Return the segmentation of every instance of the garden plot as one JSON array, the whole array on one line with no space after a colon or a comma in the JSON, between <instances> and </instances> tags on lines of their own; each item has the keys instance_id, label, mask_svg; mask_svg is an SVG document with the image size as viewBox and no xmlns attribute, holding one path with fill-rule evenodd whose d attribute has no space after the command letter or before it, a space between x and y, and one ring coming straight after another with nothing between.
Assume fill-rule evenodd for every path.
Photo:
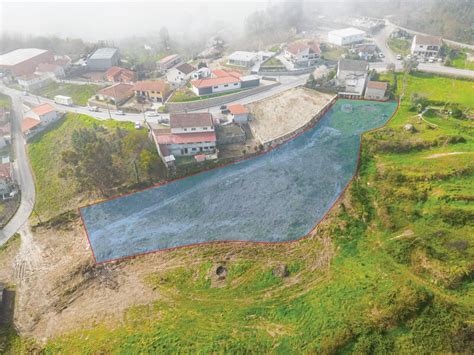
<instances>
[{"instance_id":1,"label":"garden plot","mask_svg":"<svg viewBox=\"0 0 474 355\"><path fill-rule=\"evenodd\" d=\"M397 107L395 102L378 102L339 100L317 125L289 142L261 156L136 193L82 208L81 212L96 261L102 262L154 251L208 242L225 241L283 242L297 239L307 234L319 222L334 203L350 181L356 170L360 143L360 134L364 131L379 127L386 123Z\"/></svg>"}]
</instances>

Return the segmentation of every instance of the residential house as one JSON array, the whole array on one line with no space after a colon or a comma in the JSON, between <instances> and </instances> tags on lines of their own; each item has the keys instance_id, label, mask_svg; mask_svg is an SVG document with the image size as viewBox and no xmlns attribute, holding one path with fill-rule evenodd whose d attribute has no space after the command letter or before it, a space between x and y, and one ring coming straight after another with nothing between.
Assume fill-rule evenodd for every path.
<instances>
[{"instance_id":1,"label":"residential house","mask_svg":"<svg viewBox=\"0 0 474 355\"><path fill-rule=\"evenodd\" d=\"M388 87L388 83L386 82L372 81L368 81L366 88L365 95L364 97L367 99L378 100L384 100L387 98L386 95Z\"/></svg>"},{"instance_id":2,"label":"residential house","mask_svg":"<svg viewBox=\"0 0 474 355\"><path fill-rule=\"evenodd\" d=\"M342 59L338 61L338 66L336 76L336 80L339 86L345 86L344 91L338 93L342 96L351 97L363 97L364 92L366 84L368 77L368 69L369 67L367 61Z\"/></svg>"},{"instance_id":3,"label":"residential house","mask_svg":"<svg viewBox=\"0 0 474 355\"><path fill-rule=\"evenodd\" d=\"M237 72L221 70L213 70L210 78L199 79L191 81L192 90L197 96L207 95L246 88L256 87L260 85L260 78L255 75L242 76Z\"/></svg>"},{"instance_id":4,"label":"residential house","mask_svg":"<svg viewBox=\"0 0 474 355\"><path fill-rule=\"evenodd\" d=\"M296 42L290 44L286 47L284 52L284 56L288 61L292 63L295 68L310 67L315 65L320 56L321 52L319 45L313 42L304 43L302 42Z\"/></svg>"},{"instance_id":5,"label":"residential house","mask_svg":"<svg viewBox=\"0 0 474 355\"><path fill-rule=\"evenodd\" d=\"M10 144L11 142L11 124L9 114L9 112L6 112L3 107L2 109L0 106L0 137L2 137L5 144Z\"/></svg>"},{"instance_id":6,"label":"residential house","mask_svg":"<svg viewBox=\"0 0 474 355\"><path fill-rule=\"evenodd\" d=\"M110 102L116 105L120 105L127 101L127 100L133 96L134 92L134 85L129 83L122 83L120 82L99 90L96 95L96 99L101 101L105 101Z\"/></svg>"},{"instance_id":7,"label":"residential house","mask_svg":"<svg viewBox=\"0 0 474 355\"><path fill-rule=\"evenodd\" d=\"M13 181L11 164L10 162L4 163L2 162L0 165L0 196L2 200L6 199L10 197L10 194L13 190Z\"/></svg>"},{"instance_id":8,"label":"residential house","mask_svg":"<svg viewBox=\"0 0 474 355\"><path fill-rule=\"evenodd\" d=\"M372 59L375 55L376 51L376 45L374 44L362 44L364 45L359 45L354 48L353 52L357 53L360 59L367 61Z\"/></svg>"},{"instance_id":9,"label":"residential house","mask_svg":"<svg viewBox=\"0 0 474 355\"><path fill-rule=\"evenodd\" d=\"M192 78L193 73L196 71L196 68L192 65L188 63L183 63L181 64L168 70L166 77L168 82L173 84L180 85L185 83Z\"/></svg>"},{"instance_id":10,"label":"residential house","mask_svg":"<svg viewBox=\"0 0 474 355\"><path fill-rule=\"evenodd\" d=\"M62 67L64 71L66 71L71 67L72 63L72 61L70 57L66 55L61 55L63 56L54 56L54 64L58 65Z\"/></svg>"},{"instance_id":11,"label":"residential house","mask_svg":"<svg viewBox=\"0 0 474 355\"><path fill-rule=\"evenodd\" d=\"M22 133L26 136L28 136L32 134L36 131L38 130L41 125L41 121L30 117L24 117L21 123L21 129Z\"/></svg>"},{"instance_id":12,"label":"residential house","mask_svg":"<svg viewBox=\"0 0 474 355\"><path fill-rule=\"evenodd\" d=\"M177 54L173 54L168 56L167 56L158 61L158 68L161 72L165 72L169 69L178 64L182 61L181 57Z\"/></svg>"},{"instance_id":13,"label":"residential house","mask_svg":"<svg viewBox=\"0 0 474 355\"><path fill-rule=\"evenodd\" d=\"M62 66L58 65L54 63L42 63L37 66L35 73L36 74L40 76L48 76L51 78L61 78L65 76L65 72Z\"/></svg>"},{"instance_id":14,"label":"residential house","mask_svg":"<svg viewBox=\"0 0 474 355\"><path fill-rule=\"evenodd\" d=\"M241 51L237 51L235 52L234 52L228 56L228 62L226 62L230 65L238 66L247 68L251 67L259 60L257 54L253 52Z\"/></svg>"},{"instance_id":15,"label":"residential house","mask_svg":"<svg viewBox=\"0 0 474 355\"><path fill-rule=\"evenodd\" d=\"M87 69L90 71L103 71L107 70L113 66L119 65L120 57L120 53L118 48L98 48L87 60Z\"/></svg>"},{"instance_id":16,"label":"residential house","mask_svg":"<svg viewBox=\"0 0 474 355\"><path fill-rule=\"evenodd\" d=\"M201 79L210 77L211 75L212 74L210 69L206 67L201 67L191 74L191 79Z\"/></svg>"},{"instance_id":17,"label":"residential house","mask_svg":"<svg viewBox=\"0 0 474 355\"><path fill-rule=\"evenodd\" d=\"M32 109L25 114L25 116L40 121L40 123L44 124L48 124L58 119L58 113L56 110L52 105L48 103L44 103L32 108Z\"/></svg>"},{"instance_id":18,"label":"residential house","mask_svg":"<svg viewBox=\"0 0 474 355\"><path fill-rule=\"evenodd\" d=\"M351 27L349 28L341 29L328 32L328 42L334 44L341 46L350 45L355 43L359 43L363 41L366 35L364 31Z\"/></svg>"},{"instance_id":19,"label":"residential house","mask_svg":"<svg viewBox=\"0 0 474 355\"><path fill-rule=\"evenodd\" d=\"M442 39L439 37L423 35L416 34L413 38L411 49L411 54L415 56L433 57L437 56L442 45Z\"/></svg>"},{"instance_id":20,"label":"residential house","mask_svg":"<svg viewBox=\"0 0 474 355\"><path fill-rule=\"evenodd\" d=\"M154 80L152 81L139 81L134 84L133 90L137 98L144 99L155 102L164 102L168 97L170 93L169 87L164 81L160 80Z\"/></svg>"},{"instance_id":21,"label":"residential house","mask_svg":"<svg viewBox=\"0 0 474 355\"><path fill-rule=\"evenodd\" d=\"M199 154L211 154L215 152L216 146L216 135L211 113L170 113L170 129L153 129L152 134L156 144L160 156L167 165L170 161L174 161L174 157L178 156L191 156Z\"/></svg>"},{"instance_id":22,"label":"residential house","mask_svg":"<svg viewBox=\"0 0 474 355\"><path fill-rule=\"evenodd\" d=\"M41 88L47 86L50 82L51 84L52 80L50 76L46 75L29 74L17 78L18 83L24 90L29 91L33 91Z\"/></svg>"},{"instance_id":23,"label":"residential house","mask_svg":"<svg viewBox=\"0 0 474 355\"><path fill-rule=\"evenodd\" d=\"M230 113L229 113L232 118L233 122L241 124L242 123L247 123L249 119L249 113L248 109L244 106L240 104L234 104L232 105L228 105L228 109Z\"/></svg>"},{"instance_id":24,"label":"residential house","mask_svg":"<svg viewBox=\"0 0 474 355\"><path fill-rule=\"evenodd\" d=\"M110 68L109 68L104 75L105 80L109 81L110 82L126 82L124 83L133 82L135 79L135 72L131 70L125 68L117 67L119 66L114 66Z\"/></svg>"}]
</instances>

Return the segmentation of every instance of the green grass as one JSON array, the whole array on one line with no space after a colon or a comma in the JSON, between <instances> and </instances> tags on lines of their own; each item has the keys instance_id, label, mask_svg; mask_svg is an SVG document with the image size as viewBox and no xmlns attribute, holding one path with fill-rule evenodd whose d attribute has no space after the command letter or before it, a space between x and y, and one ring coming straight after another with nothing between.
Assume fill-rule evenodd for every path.
<instances>
[{"instance_id":1,"label":"green grass","mask_svg":"<svg viewBox=\"0 0 474 355\"><path fill-rule=\"evenodd\" d=\"M411 42L411 41L404 39L390 38L387 40L387 44L390 49L397 54L401 54L403 56L410 54Z\"/></svg>"},{"instance_id":2,"label":"green grass","mask_svg":"<svg viewBox=\"0 0 474 355\"><path fill-rule=\"evenodd\" d=\"M170 99L169 102L190 102L208 99L211 98L223 96L236 93L244 90L246 89L238 89L225 92L218 93L207 95L198 96L188 89L181 89L183 90L176 91Z\"/></svg>"},{"instance_id":3,"label":"green grass","mask_svg":"<svg viewBox=\"0 0 474 355\"><path fill-rule=\"evenodd\" d=\"M457 151L474 152L474 130L470 121L438 116L429 117L439 126L434 129L416 119L410 108L409 96L405 96L396 115L385 128L364 135L359 172L342 200L318 229L317 236L294 243L275 245L233 245L205 246L167 252L167 267L149 273L143 280L144 285L157 293L155 303L132 306L114 328L100 324L49 340L45 347L45 353L282 353L402 353L461 353L468 349L469 328L474 316L474 301L472 283L472 261L474 257L474 226L469 216L474 210L472 202L474 165L471 154L426 159L429 155ZM468 90L473 82L415 75L408 78L406 92L422 92L435 101L446 99L473 109L474 103ZM275 276L272 269L281 264L288 266L289 277ZM223 280L217 280L215 270L218 265L225 265L228 276ZM417 133L406 133L402 127L407 123L415 124ZM463 143L447 143L446 137L463 136Z\"/></svg>"},{"instance_id":4,"label":"green grass","mask_svg":"<svg viewBox=\"0 0 474 355\"><path fill-rule=\"evenodd\" d=\"M467 55L466 50L462 50L457 57L452 60L451 61L450 66L453 67L461 69L474 70L474 62L472 59L471 61L467 60ZM471 52L471 56L474 55Z\"/></svg>"},{"instance_id":5,"label":"green grass","mask_svg":"<svg viewBox=\"0 0 474 355\"><path fill-rule=\"evenodd\" d=\"M64 212L78 207L92 197L81 194L78 194L74 182L59 177L58 175L62 167L61 152L69 146L71 138L72 132L77 129L87 127L91 127L95 124L101 125L109 129L113 129L117 127L133 130L133 123L127 122L122 122L111 120L99 121L89 116L68 113L64 119L56 123L46 131L36 136L28 146L28 152L35 179L36 193L36 202L33 216L45 220Z\"/></svg>"},{"instance_id":6,"label":"green grass","mask_svg":"<svg viewBox=\"0 0 474 355\"><path fill-rule=\"evenodd\" d=\"M342 47L337 47L333 46L335 47L329 47L322 50L322 55L321 53L322 58L326 59L327 60L337 61L337 60L341 59L342 55L348 53L347 49L346 49Z\"/></svg>"},{"instance_id":7,"label":"green grass","mask_svg":"<svg viewBox=\"0 0 474 355\"><path fill-rule=\"evenodd\" d=\"M10 101L10 97L6 95L0 93L0 107L1 107L7 110L9 109L11 104Z\"/></svg>"},{"instance_id":8,"label":"green grass","mask_svg":"<svg viewBox=\"0 0 474 355\"><path fill-rule=\"evenodd\" d=\"M97 85L89 84L81 85L65 83L61 83L53 82L45 87L35 91L34 94L46 97L52 99L57 95L61 95L70 96L73 100L74 104L83 106L87 105L88 99L92 97L101 87Z\"/></svg>"},{"instance_id":9,"label":"green grass","mask_svg":"<svg viewBox=\"0 0 474 355\"><path fill-rule=\"evenodd\" d=\"M277 58L275 57L273 57L269 59L269 60L262 64L261 68L272 67L284 67L283 63Z\"/></svg>"}]
</instances>

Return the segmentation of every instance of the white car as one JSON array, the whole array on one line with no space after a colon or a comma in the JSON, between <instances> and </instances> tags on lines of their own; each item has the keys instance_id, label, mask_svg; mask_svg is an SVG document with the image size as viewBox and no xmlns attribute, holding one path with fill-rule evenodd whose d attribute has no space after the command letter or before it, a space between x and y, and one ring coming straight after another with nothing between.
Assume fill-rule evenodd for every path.
<instances>
[{"instance_id":1,"label":"white car","mask_svg":"<svg viewBox=\"0 0 474 355\"><path fill-rule=\"evenodd\" d=\"M124 111L118 110L114 113L117 115L125 115L125 113L123 112Z\"/></svg>"},{"instance_id":2,"label":"white car","mask_svg":"<svg viewBox=\"0 0 474 355\"><path fill-rule=\"evenodd\" d=\"M399 53L396 57L397 60L401 60L402 58L402 57Z\"/></svg>"},{"instance_id":3,"label":"white car","mask_svg":"<svg viewBox=\"0 0 474 355\"><path fill-rule=\"evenodd\" d=\"M140 122L136 122L135 125L135 129L139 130L140 128L141 130L141 126L142 127Z\"/></svg>"},{"instance_id":4,"label":"white car","mask_svg":"<svg viewBox=\"0 0 474 355\"><path fill-rule=\"evenodd\" d=\"M412 56L411 55L407 55L406 59L409 60L413 59L412 58Z\"/></svg>"},{"instance_id":5,"label":"white car","mask_svg":"<svg viewBox=\"0 0 474 355\"><path fill-rule=\"evenodd\" d=\"M88 110L92 112L99 112L99 108L96 106L88 106Z\"/></svg>"},{"instance_id":6,"label":"white car","mask_svg":"<svg viewBox=\"0 0 474 355\"><path fill-rule=\"evenodd\" d=\"M149 117L156 117L160 115L156 112L154 111L148 111L147 113L146 111L146 116Z\"/></svg>"},{"instance_id":7,"label":"white car","mask_svg":"<svg viewBox=\"0 0 474 355\"><path fill-rule=\"evenodd\" d=\"M383 53L381 53L383 52L379 53L379 58L384 58L385 57Z\"/></svg>"}]
</instances>

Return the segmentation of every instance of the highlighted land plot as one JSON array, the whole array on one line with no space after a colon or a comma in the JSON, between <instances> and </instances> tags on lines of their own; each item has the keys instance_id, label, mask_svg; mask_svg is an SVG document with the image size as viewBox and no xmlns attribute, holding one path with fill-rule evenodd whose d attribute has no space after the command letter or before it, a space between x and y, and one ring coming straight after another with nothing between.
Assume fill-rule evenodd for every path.
<instances>
[{"instance_id":1,"label":"highlighted land plot","mask_svg":"<svg viewBox=\"0 0 474 355\"><path fill-rule=\"evenodd\" d=\"M340 195L355 173L358 157L361 133L384 125L396 110L397 104L393 102L384 102L338 100L316 126L285 144L261 156L136 193L82 208L81 213L96 260L102 262L159 250L215 241L235 241L280 242L298 239L307 234L323 217Z\"/></svg>"}]
</instances>

